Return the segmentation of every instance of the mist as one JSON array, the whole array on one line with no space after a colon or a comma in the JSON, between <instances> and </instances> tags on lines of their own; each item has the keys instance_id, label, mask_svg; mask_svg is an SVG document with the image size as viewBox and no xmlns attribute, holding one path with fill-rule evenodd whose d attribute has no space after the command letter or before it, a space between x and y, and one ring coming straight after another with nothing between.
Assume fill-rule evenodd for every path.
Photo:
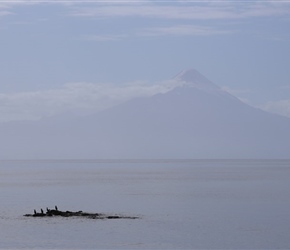
<instances>
[{"instance_id":1,"label":"mist","mask_svg":"<svg viewBox=\"0 0 290 250\"><path fill-rule=\"evenodd\" d=\"M120 97L119 103L110 102L111 107L103 107L97 111L81 116L70 113L66 115L54 115L35 121L15 121L1 124L1 130L0 157L6 159L59 159L76 158L81 159L110 158L137 158L141 159L190 158L289 158L288 150L290 146L290 119L263 111L248 105L213 83L197 71L192 69L181 72L171 82L163 85L145 88L145 92L139 92L141 87L129 87L123 92L109 90L113 100L113 92ZM99 92L90 85L92 94ZM73 87L70 91L74 92L80 85Z\"/></svg>"}]
</instances>

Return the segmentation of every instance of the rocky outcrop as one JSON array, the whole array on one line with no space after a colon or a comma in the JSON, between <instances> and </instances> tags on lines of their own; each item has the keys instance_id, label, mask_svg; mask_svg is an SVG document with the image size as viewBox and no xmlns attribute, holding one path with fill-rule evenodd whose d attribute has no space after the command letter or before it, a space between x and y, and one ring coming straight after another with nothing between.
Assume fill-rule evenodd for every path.
<instances>
[{"instance_id":1,"label":"rocky outcrop","mask_svg":"<svg viewBox=\"0 0 290 250\"><path fill-rule=\"evenodd\" d=\"M34 209L34 213L32 214L26 214L23 216L30 217L53 217L57 216L64 217L83 217L91 219L136 219L140 217L132 216L116 215L100 213L91 213L80 211L72 212L74 211L62 211L58 210L57 206L55 206L55 209L46 209L46 213L44 213L42 209L40 210L42 211L38 212Z\"/></svg>"}]
</instances>

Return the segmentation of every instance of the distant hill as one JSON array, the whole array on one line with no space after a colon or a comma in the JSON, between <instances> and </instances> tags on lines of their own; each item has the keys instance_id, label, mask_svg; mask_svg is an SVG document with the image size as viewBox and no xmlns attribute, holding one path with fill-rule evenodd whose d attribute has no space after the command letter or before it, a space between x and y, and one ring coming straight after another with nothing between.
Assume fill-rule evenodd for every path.
<instances>
[{"instance_id":1,"label":"distant hill","mask_svg":"<svg viewBox=\"0 0 290 250\"><path fill-rule=\"evenodd\" d=\"M165 93L152 96L134 99L96 114L80 118L72 117L65 119L45 119L35 122L14 122L0 125L0 133L2 140L0 144L0 158L123 158L289 158L290 140L290 119L269 113L249 106L211 82L195 70L191 69L182 72L175 77L177 83L176 87Z\"/></svg>"}]
</instances>

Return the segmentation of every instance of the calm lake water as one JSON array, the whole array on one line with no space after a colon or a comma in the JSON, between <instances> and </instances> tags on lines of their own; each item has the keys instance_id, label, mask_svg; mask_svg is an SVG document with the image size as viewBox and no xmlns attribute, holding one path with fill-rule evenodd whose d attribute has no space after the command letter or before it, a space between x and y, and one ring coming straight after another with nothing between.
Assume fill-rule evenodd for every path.
<instances>
[{"instance_id":1,"label":"calm lake water","mask_svg":"<svg viewBox=\"0 0 290 250\"><path fill-rule=\"evenodd\" d=\"M7 249L207 249L290 249L290 160L116 160L65 160L63 161L0 161L0 249ZM23 215L45 207L53 208L56 204L60 210L110 213L141 217L133 221L126 219L114 220L97 220L82 218L40 218L24 217Z\"/></svg>"}]
</instances>

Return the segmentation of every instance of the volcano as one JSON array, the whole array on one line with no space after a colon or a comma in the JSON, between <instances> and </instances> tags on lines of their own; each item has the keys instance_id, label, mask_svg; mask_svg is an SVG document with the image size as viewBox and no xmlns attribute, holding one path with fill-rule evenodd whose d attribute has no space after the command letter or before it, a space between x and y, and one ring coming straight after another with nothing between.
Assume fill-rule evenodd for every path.
<instances>
[{"instance_id":1,"label":"volcano","mask_svg":"<svg viewBox=\"0 0 290 250\"><path fill-rule=\"evenodd\" d=\"M2 141L0 145L2 158L95 158L140 158L144 159L187 158L204 158L208 159L219 158L289 158L290 138L290 119L269 113L250 106L220 88L194 69L183 71L174 77L175 87L164 93L160 93L149 97L136 98L127 102L103 111L86 117L57 120L46 119L41 121L1 126Z\"/></svg>"}]
</instances>

